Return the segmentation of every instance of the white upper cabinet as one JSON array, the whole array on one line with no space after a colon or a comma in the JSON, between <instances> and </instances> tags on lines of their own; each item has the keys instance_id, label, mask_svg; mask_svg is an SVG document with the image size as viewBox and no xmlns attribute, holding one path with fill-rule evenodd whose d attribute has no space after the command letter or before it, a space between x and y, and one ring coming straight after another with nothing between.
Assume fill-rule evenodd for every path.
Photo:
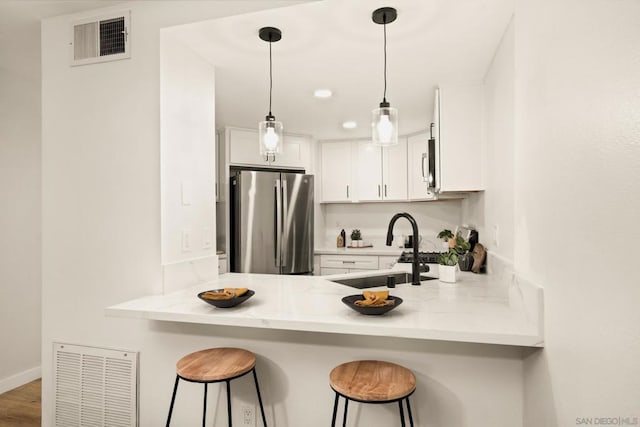
<instances>
[{"instance_id":1,"label":"white upper cabinet","mask_svg":"<svg viewBox=\"0 0 640 427\"><path fill-rule=\"evenodd\" d=\"M380 147L372 145L369 141L359 141L354 143L357 151L356 161L357 175L357 196L359 201L373 201L382 200L383 191L382 184L383 179L382 166L382 151Z\"/></svg>"},{"instance_id":2,"label":"white upper cabinet","mask_svg":"<svg viewBox=\"0 0 640 427\"><path fill-rule=\"evenodd\" d=\"M353 159L351 142L323 142L321 145L321 180L322 202L348 202L352 201L353 194L352 177L352 167Z\"/></svg>"},{"instance_id":3,"label":"white upper cabinet","mask_svg":"<svg viewBox=\"0 0 640 427\"><path fill-rule=\"evenodd\" d=\"M403 137L398 137L398 145L382 148L382 200L397 201L407 200L407 190L408 186L407 177L407 139Z\"/></svg>"},{"instance_id":4,"label":"white upper cabinet","mask_svg":"<svg viewBox=\"0 0 640 427\"><path fill-rule=\"evenodd\" d=\"M440 192L454 192L477 191L483 189L482 176L482 159L483 149L481 128L482 112L482 84L462 85L441 86L436 92L434 116L436 144L439 155L439 182L435 186L440 188Z\"/></svg>"},{"instance_id":5,"label":"white upper cabinet","mask_svg":"<svg viewBox=\"0 0 640 427\"><path fill-rule=\"evenodd\" d=\"M372 145L368 140L349 142L321 142L323 202L356 201L366 202L387 200L392 201L407 201L407 145L406 138L399 138L399 144L395 146L384 148ZM337 172L338 164L341 170Z\"/></svg>"},{"instance_id":6,"label":"white upper cabinet","mask_svg":"<svg viewBox=\"0 0 640 427\"><path fill-rule=\"evenodd\" d=\"M250 129L228 128L225 130L229 152L229 159L230 165L271 167L282 168L284 167L310 169L311 161L311 138L304 136L285 134L280 152L274 156L267 157L260 154L258 135L257 129Z\"/></svg>"}]
</instances>

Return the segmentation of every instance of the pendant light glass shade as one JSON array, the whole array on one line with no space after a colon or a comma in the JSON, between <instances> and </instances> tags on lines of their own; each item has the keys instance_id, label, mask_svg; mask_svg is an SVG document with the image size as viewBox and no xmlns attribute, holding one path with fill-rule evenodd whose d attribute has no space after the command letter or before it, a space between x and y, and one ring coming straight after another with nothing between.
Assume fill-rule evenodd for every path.
<instances>
[{"instance_id":1,"label":"pendant light glass shade","mask_svg":"<svg viewBox=\"0 0 640 427\"><path fill-rule=\"evenodd\" d=\"M275 121L275 117L272 115L271 108L273 83L272 62L272 43L281 40L282 34L278 28L272 27L264 27L259 30L259 38L264 41L269 43L269 111L264 121L258 122L259 141L260 153L266 157L273 156L281 151L283 136L283 126L282 122Z\"/></svg>"},{"instance_id":2,"label":"pendant light glass shade","mask_svg":"<svg viewBox=\"0 0 640 427\"><path fill-rule=\"evenodd\" d=\"M264 121L259 122L259 139L260 153L265 156L280 153L283 139L283 122L275 121L275 117L268 115Z\"/></svg>"},{"instance_id":3,"label":"pendant light glass shade","mask_svg":"<svg viewBox=\"0 0 640 427\"><path fill-rule=\"evenodd\" d=\"M384 7L375 10L372 15L373 22L377 24L383 25L384 43L384 86L383 99L378 108L372 110L372 144L379 146L390 146L398 144L398 112L396 108L392 108L386 98L387 86L387 48L386 25L396 20L397 16L397 12L394 8Z\"/></svg>"},{"instance_id":4,"label":"pendant light glass shade","mask_svg":"<svg viewBox=\"0 0 640 427\"><path fill-rule=\"evenodd\" d=\"M374 145L383 146L398 145L398 113L397 109L389 106L382 106L373 110L372 111L372 142Z\"/></svg>"}]
</instances>

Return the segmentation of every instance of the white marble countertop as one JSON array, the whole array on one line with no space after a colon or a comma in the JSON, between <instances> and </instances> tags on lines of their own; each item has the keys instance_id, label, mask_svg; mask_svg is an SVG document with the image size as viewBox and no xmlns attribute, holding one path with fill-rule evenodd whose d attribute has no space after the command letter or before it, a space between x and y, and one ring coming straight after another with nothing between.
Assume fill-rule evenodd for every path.
<instances>
[{"instance_id":1,"label":"white marble countertop","mask_svg":"<svg viewBox=\"0 0 640 427\"><path fill-rule=\"evenodd\" d=\"M143 318L164 321L331 333L469 342L534 347L543 347L542 328L542 289L510 279L460 272L458 282L454 284L442 283L438 280L423 281L420 287L403 283L390 290L390 294L403 298L403 304L383 316L367 316L359 314L342 303L341 298L348 295L358 294L362 291L315 276L296 276L229 273L220 276L217 280L165 295L148 296L109 307L105 310L108 316ZM227 309L216 308L200 300L196 295L202 291L226 287L247 287L255 291L255 295L241 305ZM352 277L379 274L410 268L407 263L390 270L347 274L340 277ZM326 276L335 279L340 276Z\"/></svg>"}]
</instances>

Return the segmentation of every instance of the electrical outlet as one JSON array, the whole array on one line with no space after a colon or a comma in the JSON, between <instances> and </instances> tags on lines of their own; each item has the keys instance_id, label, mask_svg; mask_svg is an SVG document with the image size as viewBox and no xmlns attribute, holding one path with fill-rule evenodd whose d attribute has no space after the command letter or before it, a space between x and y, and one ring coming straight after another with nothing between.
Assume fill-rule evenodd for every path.
<instances>
[{"instance_id":1,"label":"electrical outlet","mask_svg":"<svg viewBox=\"0 0 640 427\"><path fill-rule=\"evenodd\" d=\"M255 427L255 406L245 404L241 406L241 410L242 414L241 419L241 426L250 427Z\"/></svg>"},{"instance_id":2,"label":"electrical outlet","mask_svg":"<svg viewBox=\"0 0 640 427\"><path fill-rule=\"evenodd\" d=\"M212 232L210 228L204 228L202 232L202 248L204 249L208 249L212 247Z\"/></svg>"},{"instance_id":3,"label":"electrical outlet","mask_svg":"<svg viewBox=\"0 0 640 427\"><path fill-rule=\"evenodd\" d=\"M183 230L182 231L182 238L181 236L182 244L182 252L187 252L191 251L191 231L187 229Z\"/></svg>"}]
</instances>

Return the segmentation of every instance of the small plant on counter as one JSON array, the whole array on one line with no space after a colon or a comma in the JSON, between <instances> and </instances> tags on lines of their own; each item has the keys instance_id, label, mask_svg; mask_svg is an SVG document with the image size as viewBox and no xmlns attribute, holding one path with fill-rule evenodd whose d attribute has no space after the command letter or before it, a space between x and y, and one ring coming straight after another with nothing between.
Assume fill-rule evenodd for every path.
<instances>
[{"instance_id":1,"label":"small plant on counter","mask_svg":"<svg viewBox=\"0 0 640 427\"><path fill-rule=\"evenodd\" d=\"M455 237L451 230L445 229L443 230L436 236L446 242L447 241L451 238Z\"/></svg>"},{"instance_id":2,"label":"small plant on counter","mask_svg":"<svg viewBox=\"0 0 640 427\"><path fill-rule=\"evenodd\" d=\"M353 241L357 241L361 240L361 233L359 229L353 229L351 233L351 240Z\"/></svg>"},{"instance_id":3,"label":"small plant on counter","mask_svg":"<svg viewBox=\"0 0 640 427\"><path fill-rule=\"evenodd\" d=\"M455 266L458 262L458 255L456 251L455 250L451 250L448 252L442 253L439 255L438 262L440 265L449 266Z\"/></svg>"},{"instance_id":4,"label":"small plant on counter","mask_svg":"<svg viewBox=\"0 0 640 427\"><path fill-rule=\"evenodd\" d=\"M470 243L460 235L458 234L455 239L455 244L454 248L458 255L462 255L467 254L470 248Z\"/></svg>"}]
</instances>

